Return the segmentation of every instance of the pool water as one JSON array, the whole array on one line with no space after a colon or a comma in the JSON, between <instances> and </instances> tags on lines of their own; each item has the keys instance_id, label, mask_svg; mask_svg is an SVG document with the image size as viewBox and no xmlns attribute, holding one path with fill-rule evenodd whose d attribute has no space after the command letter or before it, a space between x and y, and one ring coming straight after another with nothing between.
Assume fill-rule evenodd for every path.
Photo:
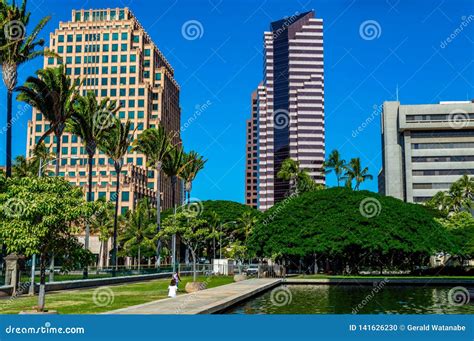
<instances>
[{"instance_id":1,"label":"pool water","mask_svg":"<svg viewBox=\"0 0 474 341\"><path fill-rule=\"evenodd\" d=\"M468 297L466 288L437 287L391 286L380 287L345 285L286 285L277 287L258 296L231 308L224 313L233 314L375 314L474 314L474 301Z\"/></svg>"}]
</instances>

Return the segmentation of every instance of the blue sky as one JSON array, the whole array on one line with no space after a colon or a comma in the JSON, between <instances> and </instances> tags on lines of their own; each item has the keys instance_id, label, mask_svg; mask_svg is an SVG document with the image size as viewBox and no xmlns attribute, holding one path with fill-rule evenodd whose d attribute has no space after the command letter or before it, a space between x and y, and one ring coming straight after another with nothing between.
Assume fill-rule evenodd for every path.
<instances>
[{"instance_id":1,"label":"blue sky","mask_svg":"<svg viewBox=\"0 0 474 341\"><path fill-rule=\"evenodd\" d=\"M33 12L32 22L36 22L39 17L49 14L53 16L45 31L45 37L58 26L59 21L71 20L71 9L88 8L129 7L173 66L181 89L182 124L192 116L198 107L208 102L208 106L182 134L186 148L198 151L209 160L194 184L192 196L201 199L224 199L244 202L245 122L250 113L250 95L262 78L262 37L270 22L314 8L317 17L324 19L326 142L327 154L334 148L339 149L345 158L360 157L375 179L363 185L365 189L377 191L376 177L381 165L380 114L373 108L386 100L395 100L397 84L401 104L434 103L445 100L461 100L474 99L474 4L471 0L434 1L393 0L363 1L248 0L232 1L227 0L89 1L29 0L29 10ZM24 154L26 147L26 124L32 113L26 112L13 127L15 155ZM197 39L189 40L183 32L183 25L191 20L197 21L201 27ZM37 60L20 69L20 83L30 74L42 66L42 60ZM3 87L0 96L0 111L5 113L5 92ZM4 150L4 135L0 135L0 150ZM328 185L334 185L335 179L329 174ZM1 114L0 125L5 125L5 115ZM446 41L451 35L451 42Z\"/></svg>"}]
</instances>

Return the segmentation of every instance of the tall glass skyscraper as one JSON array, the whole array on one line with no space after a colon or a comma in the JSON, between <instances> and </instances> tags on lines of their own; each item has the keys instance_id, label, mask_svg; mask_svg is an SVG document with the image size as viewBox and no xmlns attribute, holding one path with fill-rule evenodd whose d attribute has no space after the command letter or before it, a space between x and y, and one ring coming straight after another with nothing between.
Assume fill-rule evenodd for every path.
<instances>
[{"instance_id":1,"label":"tall glass skyscraper","mask_svg":"<svg viewBox=\"0 0 474 341\"><path fill-rule=\"evenodd\" d=\"M324 110L324 75L323 52L323 20L314 18L314 11L300 13L271 23L269 31L264 33L264 81L258 88L258 207L263 211L285 198L289 190L289 182L278 178L277 174L284 160L290 158L299 162L302 169L306 169L317 183L324 184L325 179L322 167L325 155Z\"/></svg>"}]
</instances>

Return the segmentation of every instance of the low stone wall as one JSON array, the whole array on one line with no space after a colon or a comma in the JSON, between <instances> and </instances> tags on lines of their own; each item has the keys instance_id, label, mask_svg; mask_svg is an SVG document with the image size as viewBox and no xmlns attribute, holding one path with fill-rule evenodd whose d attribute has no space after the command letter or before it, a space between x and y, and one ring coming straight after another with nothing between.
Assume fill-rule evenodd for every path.
<instances>
[{"instance_id":1,"label":"low stone wall","mask_svg":"<svg viewBox=\"0 0 474 341\"><path fill-rule=\"evenodd\" d=\"M46 283L45 287L46 291L57 291L91 287L104 286L111 285L134 282L166 278L171 278L172 274L170 271L166 273L161 273L140 275L126 276L103 278L81 280L59 281L61 282ZM184 271L179 274L184 275L192 274L192 271ZM35 286L35 291L38 292L39 290L39 285L37 282Z\"/></svg>"},{"instance_id":2,"label":"low stone wall","mask_svg":"<svg viewBox=\"0 0 474 341\"><path fill-rule=\"evenodd\" d=\"M445 278L398 278L388 277L386 278L323 278L319 279L313 278L308 279L300 278L289 278L284 282L287 284L299 284L322 285L376 285L381 282L385 282L387 285L428 286L455 286L457 285L474 286L474 280L467 279Z\"/></svg>"},{"instance_id":3,"label":"low stone wall","mask_svg":"<svg viewBox=\"0 0 474 341\"><path fill-rule=\"evenodd\" d=\"M13 292L13 286L0 286L0 297L2 297L11 296Z\"/></svg>"}]
</instances>

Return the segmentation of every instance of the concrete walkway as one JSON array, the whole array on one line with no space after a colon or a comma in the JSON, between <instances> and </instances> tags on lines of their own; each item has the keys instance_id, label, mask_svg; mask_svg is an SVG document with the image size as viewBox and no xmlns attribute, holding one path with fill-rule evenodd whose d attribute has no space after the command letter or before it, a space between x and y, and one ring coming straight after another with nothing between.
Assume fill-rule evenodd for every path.
<instances>
[{"instance_id":1,"label":"concrete walkway","mask_svg":"<svg viewBox=\"0 0 474 341\"><path fill-rule=\"evenodd\" d=\"M254 295L279 285L282 279L251 279L204 290L195 293L178 295L176 298L170 298L159 300L108 312L105 314L210 314L219 312Z\"/></svg>"}]
</instances>

